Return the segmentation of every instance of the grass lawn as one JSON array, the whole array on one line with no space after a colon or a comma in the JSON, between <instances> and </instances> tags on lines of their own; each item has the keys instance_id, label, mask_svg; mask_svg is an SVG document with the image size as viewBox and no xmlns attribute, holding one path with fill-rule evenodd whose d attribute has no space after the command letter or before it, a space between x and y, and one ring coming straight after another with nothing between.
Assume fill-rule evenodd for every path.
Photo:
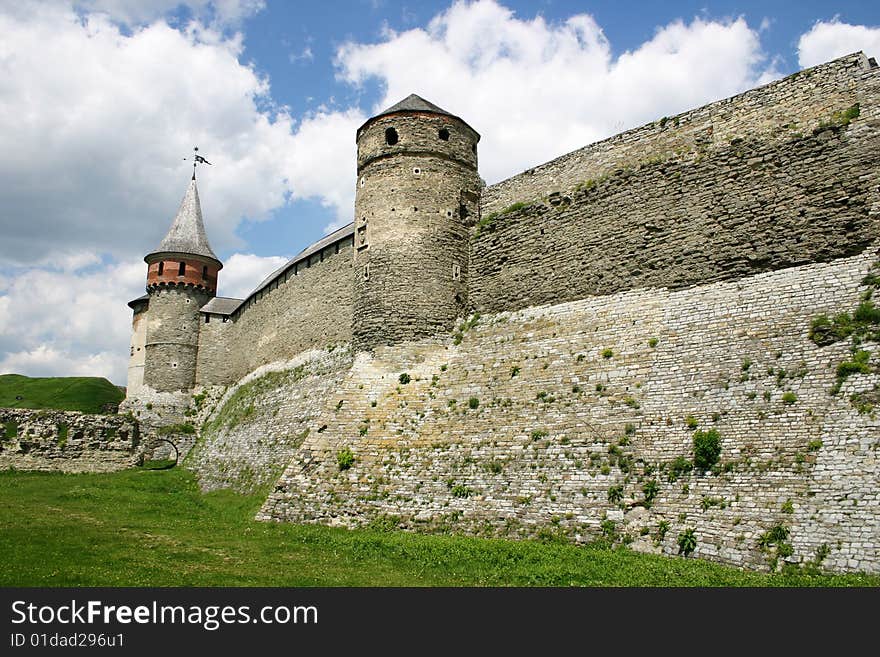
<instances>
[{"instance_id":1,"label":"grass lawn","mask_svg":"<svg viewBox=\"0 0 880 657\"><path fill-rule=\"evenodd\" d=\"M124 397L122 390L104 378L88 377L32 378L15 374L0 375L0 407L9 408L52 409L78 411L89 413L100 413L102 405L106 403L118 404Z\"/></svg>"},{"instance_id":2,"label":"grass lawn","mask_svg":"<svg viewBox=\"0 0 880 657\"><path fill-rule=\"evenodd\" d=\"M880 586L879 576L810 574L800 571L770 575L746 572L694 559L662 557L603 547L426 535L256 522L252 519L264 496L243 496L227 492L201 494L191 473L179 468L162 471L136 469L101 475L0 472L0 549L4 562L0 577L1 586L478 586L573 585L596 586Z\"/></svg>"}]
</instances>

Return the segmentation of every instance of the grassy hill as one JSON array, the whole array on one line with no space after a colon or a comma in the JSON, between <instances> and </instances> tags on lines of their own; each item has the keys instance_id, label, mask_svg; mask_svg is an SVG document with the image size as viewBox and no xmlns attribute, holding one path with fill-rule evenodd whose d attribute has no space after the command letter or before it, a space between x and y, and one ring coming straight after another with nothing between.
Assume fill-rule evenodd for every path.
<instances>
[{"instance_id":1,"label":"grassy hill","mask_svg":"<svg viewBox=\"0 0 880 657\"><path fill-rule=\"evenodd\" d=\"M244 496L225 491L202 494L192 474L181 468L159 471L136 468L115 473L75 475L0 471L0 552L3 556L0 586L670 586L880 586L880 575L831 575L803 569L774 574L748 572L696 559L650 555L602 545L579 546L558 542L518 541L418 534L375 529L350 531L322 526L256 522L252 519L266 494Z\"/></svg>"},{"instance_id":2,"label":"grassy hill","mask_svg":"<svg viewBox=\"0 0 880 657\"><path fill-rule=\"evenodd\" d=\"M118 404L124 397L123 391L105 378L91 377L67 377L35 378L14 374L0 375L0 407L15 408L48 409L70 410L91 413L100 413L104 404L109 403Z\"/></svg>"}]
</instances>

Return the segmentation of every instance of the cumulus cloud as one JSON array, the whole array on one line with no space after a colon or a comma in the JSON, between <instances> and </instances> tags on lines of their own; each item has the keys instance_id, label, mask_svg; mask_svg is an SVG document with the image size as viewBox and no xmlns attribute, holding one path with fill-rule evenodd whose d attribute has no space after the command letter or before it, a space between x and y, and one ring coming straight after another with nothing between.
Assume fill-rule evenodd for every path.
<instances>
[{"instance_id":1,"label":"cumulus cloud","mask_svg":"<svg viewBox=\"0 0 880 657\"><path fill-rule=\"evenodd\" d=\"M244 254L236 253L226 260L219 276L219 288L218 293L223 296L238 298L245 298L268 275L286 263L290 259L279 256L262 257L252 254Z\"/></svg>"},{"instance_id":2,"label":"cumulus cloud","mask_svg":"<svg viewBox=\"0 0 880 657\"><path fill-rule=\"evenodd\" d=\"M74 255L65 263L66 269L26 268L6 276L0 299L0 373L13 372L37 376L50 375L77 375L104 376L118 384L124 384L131 325L131 311L125 306L128 301L143 293L147 265L136 261L94 267L95 261L88 253Z\"/></svg>"},{"instance_id":3,"label":"cumulus cloud","mask_svg":"<svg viewBox=\"0 0 880 657\"><path fill-rule=\"evenodd\" d=\"M0 215L4 238L0 243L0 264L29 265L62 257L67 252L89 250L124 257L142 254L159 242L188 183L188 171L182 159L197 144L214 165L200 177L204 213L213 245L221 250L242 244L234 232L241 219L260 220L285 203L291 190L284 164L275 154L292 150L293 120L283 112L271 113L261 108L271 104L268 82L240 61L241 36L225 37L196 23L177 31L162 21L124 33L104 16L91 14L81 19L67 6L37 3L0 15L0 110L5 118L0 124L0 195L4 200Z\"/></svg>"},{"instance_id":4,"label":"cumulus cloud","mask_svg":"<svg viewBox=\"0 0 880 657\"><path fill-rule=\"evenodd\" d=\"M84 11L104 13L116 21L131 25L147 23L162 17L179 8L187 8L193 16L207 23L212 23L217 26L237 26L244 19L256 14L266 6L264 0L77 0L76 6Z\"/></svg>"},{"instance_id":5,"label":"cumulus cloud","mask_svg":"<svg viewBox=\"0 0 880 657\"><path fill-rule=\"evenodd\" d=\"M62 265L52 268L24 268L0 278L0 373L18 373L34 376L103 376L120 385L125 385L132 313L126 302L143 294L146 277L146 264L138 259L121 263L102 264L91 252L71 253ZM283 257L265 257L236 253L229 258L220 274L220 291L224 296L245 297L266 276L288 261Z\"/></svg>"},{"instance_id":6,"label":"cumulus cloud","mask_svg":"<svg viewBox=\"0 0 880 657\"><path fill-rule=\"evenodd\" d=\"M429 22L428 26L397 33L388 29L380 43L346 43L337 51L338 78L354 86L377 79L385 89L382 101L373 110L379 110L415 92L463 118L481 133L480 172L490 183L603 137L637 125L746 90L767 77L758 31L749 27L744 19L711 21L697 18L688 23L677 21L659 28L648 42L615 58L603 30L590 15L580 14L556 24L542 18L523 19L493 0L470 3L457 2Z\"/></svg>"},{"instance_id":7,"label":"cumulus cloud","mask_svg":"<svg viewBox=\"0 0 880 657\"><path fill-rule=\"evenodd\" d=\"M798 51L799 65L804 68L814 66L838 57L861 50L869 57L880 57L880 27L871 27L840 22L837 17L830 21L820 21L815 23L809 32L802 35L798 42Z\"/></svg>"}]
</instances>

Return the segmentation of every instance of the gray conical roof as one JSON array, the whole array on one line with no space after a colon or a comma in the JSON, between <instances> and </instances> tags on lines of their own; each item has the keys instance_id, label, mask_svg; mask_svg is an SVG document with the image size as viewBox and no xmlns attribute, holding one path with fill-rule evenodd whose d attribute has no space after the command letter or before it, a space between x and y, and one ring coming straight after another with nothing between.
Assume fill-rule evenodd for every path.
<instances>
[{"instance_id":1,"label":"gray conical roof","mask_svg":"<svg viewBox=\"0 0 880 657\"><path fill-rule=\"evenodd\" d=\"M408 97L399 102L376 115L377 116L403 111L419 111L454 116L445 110L415 94L410 94Z\"/></svg>"},{"instance_id":2,"label":"gray conical roof","mask_svg":"<svg viewBox=\"0 0 880 657\"><path fill-rule=\"evenodd\" d=\"M447 116L454 118L463 123L473 130L463 119L434 104L415 94L410 94L408 97L380 112L366 120L358 129L357 134L358 138L362 130L371 122L378 118L383 116L400 112L421 112L430 113Z\"/></svg>"},{"instance_id":3,"label":"gray conical roof","mask_svg":"<svg viewBox=\"0 0 880 657\"><path fill-rule=\"evenodd\" d=\"M219 261L210 246L205 232L197 187L195 178L193 178L184 196L176 216L168 232L157 248L150 255L167 252L199 255Z\"/></svg>"}]
</instances>

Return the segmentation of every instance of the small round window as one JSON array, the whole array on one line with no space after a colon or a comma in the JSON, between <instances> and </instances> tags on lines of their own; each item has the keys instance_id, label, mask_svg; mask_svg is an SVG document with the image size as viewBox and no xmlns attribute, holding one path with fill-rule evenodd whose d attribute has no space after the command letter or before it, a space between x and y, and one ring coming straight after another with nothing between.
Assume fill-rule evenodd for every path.
<instances>
[{"instance_id":1,"label":"small round window","mask_svg":"<svg viewBox=\"0 0 880 657\"><path fill-rule=\"evenodd\" d=\"M398 141L399 137L397 131L392 127L385 129L385 138L386 144L391 145L395 145Z\"/></svg>"},{"instance_id":2,"label":"small round window","mask_svg":"<svg viewBox=\"0 0 880 657\"><path fill-rule=\"evenodd\" d=\"M438 136L441 140L446 141L450 140L449 139L450 134L447 128L441 128L438 132Z\"/></svg>"}]
</instances>

